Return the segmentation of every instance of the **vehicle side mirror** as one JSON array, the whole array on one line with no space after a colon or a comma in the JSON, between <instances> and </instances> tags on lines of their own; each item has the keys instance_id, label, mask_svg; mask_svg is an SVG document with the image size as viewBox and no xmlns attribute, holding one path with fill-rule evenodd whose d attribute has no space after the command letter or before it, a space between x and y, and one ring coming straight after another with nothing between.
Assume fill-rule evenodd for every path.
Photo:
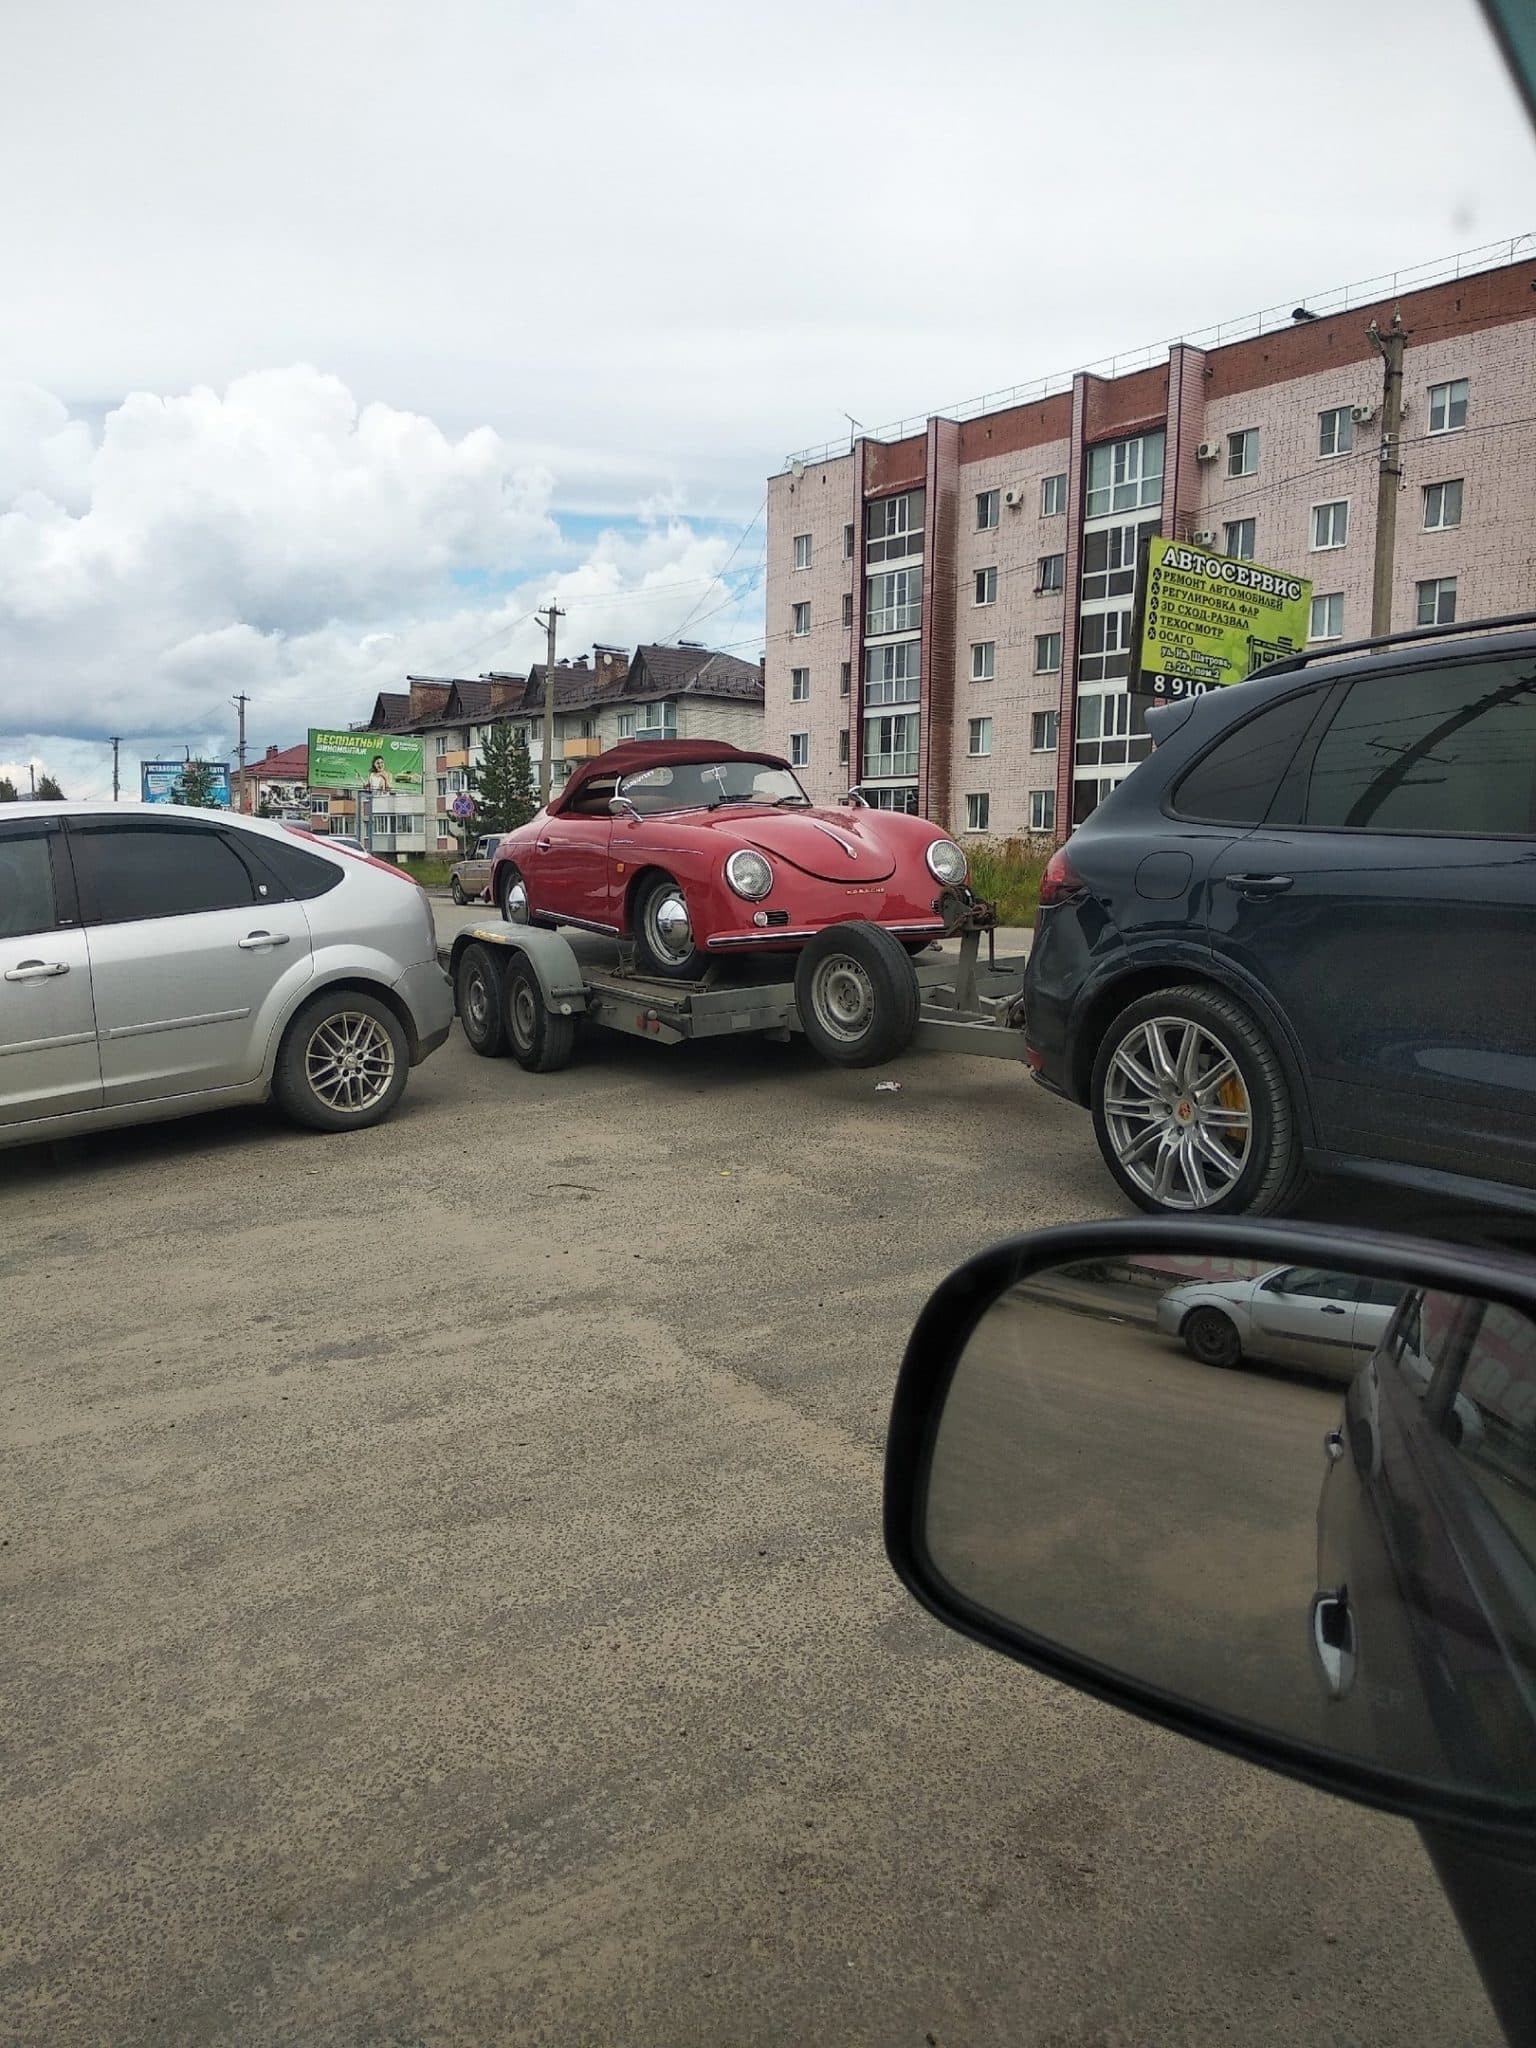
<instances>
[{"instance_id":1,"label":"vehicle side mirror","mask_svg":"<svg viewBox=\"0 0 1536 2048\"><path fill-rule=\"evenodd\" d=\"M608 809L611 816L637 820L642 815L631 800L621 795L616 795L609 799Z\"/></svg>"},{"instance_id":2,"label":"vehicle side mirror","mask_svg":"<svg viewBox=\"0 0 1536 2048\"><path fill-rule=\"evenodd\" d=\"M1515 1259L1333 1229L1148 1219L1035 1234L995 1247L950 1276L922 1311L901 1369L886 1448L885 1537L889 1559L912 1594L945 1624L1064 1682L1274 1769L1418 1820L1536 1844L1536 1283ZM1281 1316L1248 1312L1265 1279L1289 1264L1392 1285L1349 1305L1307 1301Z\"/></svg>"},{"instance_id":3,"label":"vehicle side mirror","mask_svg":"<svg viewBox=\"0 0 1536 2048\"><path fill-rule=\"evenodd\" d=\"M845 804L859 808L868 808L869 804L858 789L849 789L840 801Z\"/></svg>"}]
</instances>

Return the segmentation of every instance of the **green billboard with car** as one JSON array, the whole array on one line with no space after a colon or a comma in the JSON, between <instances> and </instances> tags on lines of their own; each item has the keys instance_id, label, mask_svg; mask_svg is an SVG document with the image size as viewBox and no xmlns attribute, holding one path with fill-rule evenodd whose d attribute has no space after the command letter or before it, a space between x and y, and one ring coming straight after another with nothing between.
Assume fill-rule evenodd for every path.
<instances>
[{"instance_id":1,"label":"green billboard with car","mask_svg":"<svg viewBox=\"0 0 1536 2048\"><path fill-rule=\"evenodd\" d=\"M424 792L425 746L422 737L362 731L310 729L308 736L308 787L313 790L367 790L374 796Z\"/></svg>"},{"instance_id":2,"label":"green billboard with car","mask_svg":"<svg viewBox=\"0 0 1536 2048\"><path fill-rule=\"evenodd\" d=\"M1170 701L1245 680L1304 649L1309 629L1312 582L1254 562L1221 555L1187 542L1152 536L1147 540L1138 583L1139 597L1130 688L1158 701Z\"/></svg>"}]
</instances>

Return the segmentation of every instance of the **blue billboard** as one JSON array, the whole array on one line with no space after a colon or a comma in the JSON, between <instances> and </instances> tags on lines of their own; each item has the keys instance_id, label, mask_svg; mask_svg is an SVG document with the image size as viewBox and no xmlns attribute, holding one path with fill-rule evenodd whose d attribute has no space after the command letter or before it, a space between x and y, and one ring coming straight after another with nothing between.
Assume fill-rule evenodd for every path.
<instances>
[{"instance_id":1,"label":"blue billboard","mask_svg":"<svg viewBox=\"0 0 1536 2048\"><path fill-rule=\"evenodd\" d=\"M205 779L209 801L216 807L232 808L231 772L229 762L173 760L141 762L141 802L160 804L181 804L187 800L187 779L190 772L195 779Z\"/></svg>"}]
</instances>

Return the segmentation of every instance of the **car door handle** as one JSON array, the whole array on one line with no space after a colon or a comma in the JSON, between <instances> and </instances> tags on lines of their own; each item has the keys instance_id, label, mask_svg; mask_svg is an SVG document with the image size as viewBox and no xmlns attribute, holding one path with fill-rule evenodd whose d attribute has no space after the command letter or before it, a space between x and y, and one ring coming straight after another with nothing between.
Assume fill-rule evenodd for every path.
<instances>
[{"instance_id":1,"label":"car door handle","mask_svg":"<svg viewBox=\"0 0 1536 2048\"><path fill-rule=\"evenodd\" d=\"M50 962L35 959L20 961L15 968L5 971L5 981L16 983L32 982L63 975L69 972L69 964L62 962Z\"/></svg>"},{"instance_id":2,"label":"car door handle","mask_svg":"<svg viewBox=\"0 0 1536 2048\"><path fill-rule=\"evenodd\" d=\"M1338 1304L1324 1304L1320 1312L1325 1315L1341 1316L1346 1314L1346 1310Z\"/></svg>"},{"instance_id":3,"label":"car door handle","mask_svg":"<svg viewBox=\"0 0 1536 2048\"><path fill-rule=\"evenodd\" d=\"M1282 874L1240 874L1223 877L1228 884L1243 894L1259 897L1279 894L1293 887L1294 877Z\"/></svg>"},{"instance_id":4,"label":"car door handle","mask_svg":"<svg viewBox=\"0 0 1536 2048\"><path fill-rule=\"evenodd\" d=\"M542 838L535 841L536 849L541 852L549 850L551 842L546 838Z\"/></svg>"},{"instance_id":5,"label":"car door handle","mask_svg":"<svg viewBox=\"0 0 1536 2048\"><path fill-rule=\"evenodd\" d=\"M266 950L289 943L290 935L282 933L277 934L264 930L257 930L237 942L241 950Z\"/></svg>"}]
</instances>

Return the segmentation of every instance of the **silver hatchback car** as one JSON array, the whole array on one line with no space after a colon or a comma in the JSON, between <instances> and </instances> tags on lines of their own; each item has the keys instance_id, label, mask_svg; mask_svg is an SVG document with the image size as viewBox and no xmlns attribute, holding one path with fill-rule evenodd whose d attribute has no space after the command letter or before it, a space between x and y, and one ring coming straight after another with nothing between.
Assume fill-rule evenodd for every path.
<instances>
[{"instance_id":1,"label":"silver hatchback car","mask_svg":"<svg viewBox=\"0 0 1536 2048\"><path fill-rule=\"evenodd\" d=\"M404 1090L408 1071L443 1044L451 1027L453 994L438 960L431 905L413 880L365 855L327 847L305 832L229 814L136 804L24 803L0 807L0 1147L273 1098L297 1121L329 1131L366 1127L390 1113Z\"/></svg>"}]
</instances>

